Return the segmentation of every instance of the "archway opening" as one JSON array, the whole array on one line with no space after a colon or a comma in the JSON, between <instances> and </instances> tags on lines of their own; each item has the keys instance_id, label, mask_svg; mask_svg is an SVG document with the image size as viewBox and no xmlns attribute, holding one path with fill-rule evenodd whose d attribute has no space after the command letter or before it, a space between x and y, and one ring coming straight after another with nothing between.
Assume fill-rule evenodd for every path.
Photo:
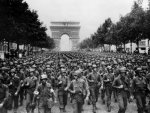
<instances>
[{"instance_id":1,"label":"archway opening","mask_svg":"<svg viewBox=\"0 0 150 113\"><path fill-rule=\"evenodd\" d=\"M70 38L67 34L63 34L61 37L60 47L60 51L71 51L71 43Z\"/></svg>"}]
</instances>

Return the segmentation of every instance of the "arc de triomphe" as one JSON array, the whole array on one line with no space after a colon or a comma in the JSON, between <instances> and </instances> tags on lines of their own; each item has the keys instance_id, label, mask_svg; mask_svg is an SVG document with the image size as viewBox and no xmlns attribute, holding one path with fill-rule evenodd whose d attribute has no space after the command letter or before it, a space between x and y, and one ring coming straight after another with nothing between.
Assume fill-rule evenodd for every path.
<instances>
[{"instance_id":1,"label":"arc de triomphe","mask_svg":"<svg viewBox=\"0 0 150 113\"><path fill-rule=\"evenodd\" d=\"M72 45L71 50L77 50L79 41L79 36L80 26L80 22L51 22L51 24L50 28L52 35L53 40L54 38L55 46L55 50L59 51L60 49L60 44L62 35L67 34L69 36L69 40L70 40Z\"/></svg>"}]
</instances>

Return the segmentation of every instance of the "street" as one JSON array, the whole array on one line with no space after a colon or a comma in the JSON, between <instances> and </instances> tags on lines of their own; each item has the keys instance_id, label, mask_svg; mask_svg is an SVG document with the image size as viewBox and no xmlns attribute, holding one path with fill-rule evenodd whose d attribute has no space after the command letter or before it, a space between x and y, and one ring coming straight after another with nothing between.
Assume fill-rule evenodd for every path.
<instances>
[{"instance_id":1,"label":"street","mask_svg":"<svg viewBox=\"0 0 150 113\"><path fill-rule=\"evenodd\" d=\"M97 108L97 113L108 113L106 107L106 106L101 104L101 100L99 97L99 101L97 102L97 106L98 110ZM128 107L126 113L137 113L137 108L135 102L131 102L133 103L128 103ZM84 109L83 107L84 111L81 113L92 113L92 105L90 105L84 104ZM113 98L112 101L111 107L112 109L110 113L117 113L118 111L118 104L113 102ZM73 113L73 110L71 104L68 102L66 109L66 113ZM60 111L58 105L59 104L55 105L52 109L52 113L60 113ZM26 113L25 106L25 102L23 107L19 107L18 112L16 113ZM36 107L35 113L38 113L38 109ZM14 113L11 111L7 112L10 113Z\"/></svg>"}]
</instances>

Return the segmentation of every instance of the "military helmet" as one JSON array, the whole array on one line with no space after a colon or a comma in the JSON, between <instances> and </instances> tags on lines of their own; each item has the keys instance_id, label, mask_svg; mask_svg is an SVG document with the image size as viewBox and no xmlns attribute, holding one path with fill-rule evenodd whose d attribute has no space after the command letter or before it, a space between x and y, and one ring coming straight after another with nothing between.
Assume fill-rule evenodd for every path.
<instances>
[{"instance_id":1,"label":"military helmet","mask_svg":"<svg viewBox=\"0 0 150 113\"><path fill-rule=\"evenodd\" d=\"M0 80L3 80L3 77L0 73Z\"/></svg>"},{"instance_id":2,"label":"military helmet","mask_svg":"<svg viewBox=\"0 0 150 113\"><path fill-rule=\"evenodd\" d=\"M106 63L105 62L101 62L102 65L106 65Z\"/></svg>"},{"instance_id":3,"label":"military helmet","mask_svg":"<svg viewBox=\"0 0 150 113\"><path fill-rule=\"evenodd\" d=\"M131 63L127 63L127 66L132 66L132 64Z\"/></svg>"},{"instance_id":4,"label":"military helmet","mask_svg":"<svg viewBox=\"0 0 150 113\"><path fill-rule=\"evenodd\" d=\"M46 71L50 71L52 69L50 68L46 68Z\"/></svg>"},{"instance_id":5,"label":"military helmet","mask_svg":"<svg viewBox=\"0 0 150 113\"><path fill-rule=\"evenodd\" d=\"M11 73L15 73L15 69L11 69L10 71Z\"/></svg>"},{"instance_id":6,"label":"military helmet","mask_svg":"<svg viewBox=\"0 0 150 113\"><path fill-rule=\"evenodd\" d=\"M138 67L136 70L139 72L142 72L142 68Z\"/></svg>"},{"instance_id":7,"label":"military helmet","mask_svg":"<svg viewBox=\"0 0 150 113\"><path fill-rule=\"evenodd\" d=\"M34 68L30 68L29 70L30 72L34 72L36 70Z\"/></svg>"},{"instance_id":8,"label":"military helmet","mask_svg":"<svg viewBox=\"0 0 150 113\"><path fill-rule=\"evenodd\" d=\"M47 75L46 74L42 74L41 77L41 79L47 79Z\"/></svg>"},{"instance_id":9,"label":"military helmet","mask_svg":"<svg viewBox=\"0 0 150 113\"><path fill-rule=\"evenodd\" d=\"M61 72L64 72L62 73L66 72L66 69L65 68L61 68Z\"/></svg>"},{"instance_id":10,"label":"military helmet","mask_svg":"<svg viewBox=\"0 0 150 113\"><path fill-rule=\"evenodd\" d=\"M36 68L36 67L35 63L33 66L32 64L32 68Z\"/></svg>"},{"instance_id":11,"label":"military helmet","mask_svg":"<svg viewBox=\"0 0 150 113\"><path fill-rule=\"evenodd\" d=\"M111 66L107 66L107 70L108 68L109 70L113 68Z\"/></svg>"},{"instance_id":12,"label":"military helmet","mask_svg":"<svg viewBox=\"0 0 150 113\"><path fill-rule=\"evenodd\" d=\"M76 70L74 73L74 75L79 75L81 72L81 70Z\"/></svg>"},{"instance_id":13,"label":"military helmet","mask_svg":"<svg viewBox=\"0 0 150 113\"><path fill-rule=\"evenodd\" d=\"M97 67L96 64L93 64L92 67L95 68Z\"/></svg>"},{"instance_id":14,"label":"military helmet","mask_svg":"<svg viewBox=\"0 0 150 113\"><path fill-rule=\"evenodd\" d=\"M120 70L121 74L122 73L126 72L126 67L121 67Z\"/></svg>"},{"instance_id":15,"label":"military helmet","mask_svg":"<svg viewBox=\"0 0 150 113\"><path fill-rule=\"evenodd\" d=\"M150 79L150 73L148 73L146 77L149 81Z\"/></svg>"}]
</instances>

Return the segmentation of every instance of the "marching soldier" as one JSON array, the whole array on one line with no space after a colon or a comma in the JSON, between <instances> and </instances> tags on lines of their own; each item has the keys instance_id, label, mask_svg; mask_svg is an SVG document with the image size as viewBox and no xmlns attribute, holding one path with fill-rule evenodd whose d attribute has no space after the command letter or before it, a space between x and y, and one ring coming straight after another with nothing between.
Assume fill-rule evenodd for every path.
<instances>
[{"instance_id":1,"label":"marching soldier","mask_svg":"<svg viewBox=\"0 0 150 113\"><path fill-rule=\"evenodd\" d=\"M93 69L92 73L89 74L87 78L88 83L89 87L90 95L90 99L92 103L93 107L93 113L97 112L96 111L96 103L98 100L99 89L98 84L98 74L96 70L96 65L93 65Z\"/></svg>"},{"instance_id":2,"label":"marching soldier","mask_svg":"<svg viewBox=\"0 0 150 113\"><path fill-rule=\"evenodd\" d=\"M65 91L66 86L67 88L68 82L68 77L66 75L66 69L63 68L61 69L62 73L58 78L58 98L60 106L59 105L60 109L60 112L63 113L61 112L66 112L65 108L67 104L67 101L68 95L67 91Z\"/></svg>"},{"instance_id":3,"label":"marching soldier","mask_svg":"<svg viewBox=\"0 0 150 113\"><path fill-rule=\"evenodd\" d=\"M149 113L150 111L150 73L148 73L146 77L148 85L147 91L148 103L147 108L146 106L147 113Z\"/></svg>"},{"instance_id":4,"label":"marching soldier","mask_svg":"<svg viewBox=\"0 0 150 113\"><path fill-rule=\"evenodd\" d=\"M103 80L105 75L107 71L105 66L105 62L101 62L102 69L100 70L102 70L100 76L101 74L101 87L100 88L101 92L101 96L102 104L105 104L105 98L104 100L105 97L105 93L106 89L105 91L104 81Z\"/></svg>"},{"instance_id":5,"label":"marching soldier","mask_svg":"<svg viewBox=\"0 0 150 113\"><path fill-rule=\"evenodd\" d=\"M11 95L11 104L12 106L14 102L14 113L17 113L18 106L19 96L18 94L20 90L20 80L15 71L17 71L15 69L11 69L11 77L10 82L8 86L9 88L9 92Z\"/></svg>"},{"instance_id":6,"label":"marching soldier","mask_svg":"<svg viewBox=\"0 0 150 113\"><path fill-rule=\"evenodd\" d=\"M107 66L107 72L109 72L105 74L103 78L103 82L105 83L103 83L105 88L106 94L106 99L108 111L109 113L111 110L111 97L112 93L113 89L112 91L113 87L112 89L112 83L114 79L114 76L111 72L111 66Z\"/></svg>"},{"instance_id":7,"label":"marching soldier","mask_svg":"<svg viewBox=\"0 0 150 113\"><path fill-rule=\"evenodd\" d=\"M130 85L129 80L126 75L126 69L127 68L123 67L121 68L120 69L120 75L117 77L115 79L112 85L116 90L117 92L118 103L119 109L118 113L125 113L125 112L127 108L127 98L128 100L127 95L128 90L129 92L129 87Z\"/></svg>"},{"instance_id":8,"label":"marching soldier","mask_svg":"<svg viewBox=\"0 0 150 113\"><path fill-rule=\"evenodd\" d=\"M26 101L26 109L27 113L31 113L30 112L34 113L35 105L35 98L34 91L37 89L39 81L38 80L36 76L35 77L33 71L35 70L31 68L30 71L29 77L26 78L24 82L25 82L25 86L27 90Z\"/></svg>"},{"instance_id":9,"label":"marching soldier","mask_svg":"<svg viewBox=\"0 0 150 113\"><path fill-rule=\"evenodd\" d=\"M3 113L7 113L7 100L9 96L9 90L7 86L1 82L3 82L3 77L0 73L0 112Z\"/></svg>"},{"instance_id":10,"label":"marching soldier","mask_svg":"<svg viewBox=\"0 0 150 113\"><path fill-rule=\"evenodd\" d=\"M80 75L81 74L80 70L76 70L78 71L75 71L74 76L75 79L71 81L70 85L68 85L68 87L64 90L69 90L72 95L73 93L73 101L72 99L73 103L72 101L73 105L73 113L81 113L82 111L83 104L84 102L84 97L87 102L88 99L90 94L89 91L87 84L85 81L85 80L82 79Z\"/></svg>"},{"instance_id":11,"label":"marching soldier","mask_svg":"<svg viewBox=\"0 0 150 113\"><path fill-rule=\"evenodd\" d=\"M38 99L39 97L38 101L39 99L38 104L39 102L38 107L39 113L51 113L51 108L52 108L54 104L55 98L54 90L52 88L51 84L47 82L47 75L46 74L42 74L41 77L41 84L39 85L37 90L39 94L38 95Z\"/></svg>"},{"instance_id":12,"label":"marching soldier","mask_svg":"<svg viewBox=\"0 0 150 113\"><path fill-rule=\"evenodd\" d=\"M136 104L138 109L138 111L137 109L138 113L144 113L144 112L146 105L146 97L147 83L146 78L142 76L142 69L141 68L137 68L136 75L137 76L133 79L132 86L132 92L133 90L132 95L134 95L136 100ZM133 99L133 96L132 97Z\"/></svg>"},{"instance_id":13,"label":"marching soldier","mask_svg":"<svg viewBox=\"0 0 150 113\"><path fill-rule=\"evenodd\" d=\"M24 105L23 104L24 94L24 83L25 75L23 70L21 68L20 71L18 73L20 81L20 90L18 94L20 99L20 106Z\"/></svg>"}]
</instances>

